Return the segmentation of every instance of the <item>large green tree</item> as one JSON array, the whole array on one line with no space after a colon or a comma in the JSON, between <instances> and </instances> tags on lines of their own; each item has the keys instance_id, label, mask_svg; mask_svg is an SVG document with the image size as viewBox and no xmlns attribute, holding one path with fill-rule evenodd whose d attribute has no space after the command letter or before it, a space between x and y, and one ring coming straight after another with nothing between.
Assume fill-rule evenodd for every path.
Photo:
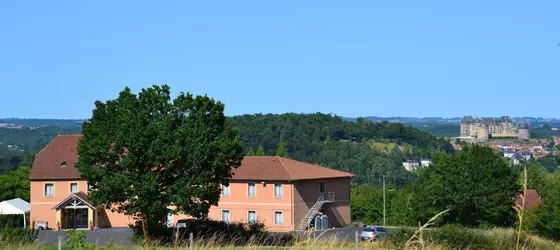
<instances>
[{"instance_id":1,"label":"large green tree","mask_svg":"<svg viewBox=\"0 0 560 250\"><path fill-rule=\"evenodd\" d=\"M31 167L25 166L21 166L14 170L13 170L6 174L0 175L0 200L4 200L18 198L28 201L30 200L30 182L29 178L31 169Z\"/></svg>"},{"instance_id":2,"label":"large green tree","mask_svg":"<svg viewBox=\"0 0 560 250\"><path fill-rule=\"evenodd\" d=\"M224 114L224 105L206 96L196 96L182 93L171 101L169 86L164 85L143 89L138 95L131 93L130 88L125 88L115 100L97 101L91 118L83 124L82 130L83 136L78 145L79 160L76 165L81 175L93 186L89 197L96 203L125 214L137 216L141 221L146 246L150 245L150 226L163 224L167 213L182 213L201 218L206 217L210 206L217 205L220 193L220 185L228 183L232 175L232 169L240 166L243 154L237 131L231 128Z\"/></svg>"},{"instance_id":3,"label":"large green tree","mask_svg":"<svg viewBox=\"0 0 560 250\"><path fill-rule=\"evenodd\" d=\"M454 154L442 154L435 158L432 166L421 172L415 183L415 210L418 220L425 221L439 212L449 209L451 210L443 217L443 223L457 223L467 226L511 226L515 221L513 206L513 199L520 190L518 172L513 169L504 158L488 147L475 145L464 145L463 150L459 151Z\"/></svg>"}]
</instances>

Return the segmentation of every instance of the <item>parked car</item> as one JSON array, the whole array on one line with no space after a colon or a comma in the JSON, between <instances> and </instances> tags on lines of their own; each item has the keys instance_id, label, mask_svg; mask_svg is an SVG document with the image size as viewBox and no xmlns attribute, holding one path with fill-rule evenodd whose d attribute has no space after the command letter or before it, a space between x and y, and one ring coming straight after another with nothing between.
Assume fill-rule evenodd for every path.
<instances>
[{"instance_id":1,"label":"parked car","mask_svg":"<svg viewBox=\"0 0 560 250\"><path fill-rule=\"evenodd\" d=\"M362 240L371 240L373 241L384 238L387 234L388 230L386 228L379 226L366 226L361 233L361 236L360 236Z\"/></svg>"}]
</instances>

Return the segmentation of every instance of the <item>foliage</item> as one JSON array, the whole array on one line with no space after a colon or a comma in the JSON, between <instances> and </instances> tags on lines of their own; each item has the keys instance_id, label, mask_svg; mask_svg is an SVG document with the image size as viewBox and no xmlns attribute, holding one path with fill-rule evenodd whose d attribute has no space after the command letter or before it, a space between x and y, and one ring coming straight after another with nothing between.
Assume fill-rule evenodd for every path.
<instances>
[{"instance_id":1,"label":"foliage","mask_svg":"<svg viewBox=\"0 0 560 250\"><path fill-rule=\"evenodd\" d=\"M275 155L277 156L284 157L288 157L288 154L284 146L284 142L282 141L281 140L278 146L278 148Z\"/></svg>"},{"instance_id":2,"label":"foliage","mask_svg":"<svg viewBox=\"0 0 560 250\"><path fill-rule=\"evenodd\" d=\"M533 210L534 219L530 222L530 227L532 231L540 235L556 240L560 240L560 218L556 215L560 214L560 197L558 197L558 193L560 193L560 176L559 172L548 174L544 171L543 167L533 166L533 170L535 178L534 185L542 199L542 204Z\"/></svg>"},{"instance_id":3,"label":"foliage","mask_svg":"<svg viewBox=\"0 0 560 250\"><path fill-rule=\"evenodd\" d=\"M66 232L66 238L65 249L75 249L79 250L96 249L95 245L93 245L87 242L86 235L86 231L80 230L71 230Z\"/></svg>"},{"instance_id":4,"label":"foliage","mask_svg":"<svg viewBox=\"0 0 560 250\"><path fill-rule=\"evenodd\" d=\"M256 153L257 156L264 156L266 155L262 146L263 145L259 145Z\"/></svg>"},{"instance_id":5,"label":"foliage","mask_svg":"<svg viewBox=\"0 0 560 250\"><path fill-rule=\"evenodd\" d=\"M163 226L153 231L153 238L159 245L166 246L175 244L180 245L188 245L190 235L192 232L194 241L200 241L211 240L214 247L221 246L245 246L251 244L262 246L272 245L277 246L282 246L291 245L295 239L290 234L279 234L269 233L264 230L264 224L260 223L249 224L243 223L226 223L221 221L217 221L205 219L187 220L185 228L178 228L178 232L174 229ZM143 234L142 227L138 225L134 228L136 238L140 241Z\"/></svg>"},{"instance_id":6,"label":"foliage","mask_svg":"<svg viewBox=\"0 0 560 250\"><path fill-rule=\"evenodd\" d=\"M217 205L220 195L220 185L228 183L232 175L232 169L240 166L243 155L237 131L232 129L224 114L224 105L206 96L195 96L182 93L171 101L170 88L165 85L142 90L137 96L127 88L121 92L116 100L111 100L104 102L96 101L92 118L84 123L82 128L83 136L78 145L79 160L76 165L81 174L93 187L89 197L95 202L122 213L137 216L142 220L146 246L150 245L148 224L163 224L168 213L184 213L200 218L206 217L210 206ZM168 209L170 205L175 206L173 210Z\"/></svg>"},{"instance_id":7,"label":"foliage","mask_svg":"<svg viewBox=\"0 0 560 250\"><path fill-rule=\"evenodd\" d=\"M456 223L466 226L482 227L491 226L510 226L514 224L513 198L519 192L518 173L509 166L508 162L490 148L485 146L471 145L465 145L462 150L452 154L442 154L435 158L431 167L420 173L419 177L414 184L415 195L413 203L417 221L424 221L436 212L451 208L451 211L443 217L443 224Z\"/></svg>"},{"instance_id":8,"label":"foliage","mask_svg":"<svg viewBox=\"0 0 560 250\"><path fill-rule=\"evenodd\" d=\"M345 121L339 117L325 114L298 114L289 113L280 115L267 114L246 115L231 117L232 125L239 130L243 147L247 149L262 146L265 155L275 155L280 143L284 144L285 151L293 159L316 164L339 170L351 172L357 175L352 181L359 184L381 185L381 175L387 175L387 187L402 187L412 181L414 177L402 168L402 161L407 158L415 158L428 157L437 151L451 152L452 148L445 140L440 139L414 128L398 123L374 123L365 119L357 119L356 122ZM399 151L379 152L369 146L376 142L389 144L408 149L404 152ZM415 148L414 152L410 149Z\"/></svg>"},{"instance_id":9,"label":"foliage","mask_svg":"<svg viewBox=\"0 0 560 250\"><path fill-rule=\"evenodd\" d=\"M5 227L0 229L0 246L18 245L27 244L35 242L38 238L38 230L20 227L18 228Z\"/></svg>"},{"instance_id":10,"label":"foliage","mask_svg":"<svg viewBox=\"0 0 560 250\"><path fill-rule=\"evenodd\" d=\"M249 148L246 155L249 156L255 156L255 153L252 147L249 147Z\"/></svg>"},{"instance_id":11,"label":"foliage","mask_svg":"<svg viewBox=\"0 0 560 250\"><path fill-rule=\"evenodd\" d=\"M0 228L4 228L8 227L13 228L23 228L24 222L24 216L21 214L1 214L0 217ZM29 225L30 220L28 215L27 217L26 215L26 225Z\"/></svg>"},{"instance_id":12,"label":"foliage","mask_svg":"<svg viewBox=\"0 0 560 250\"><path fill-rule=\"evenodd\" d=\"M20 149L29 152L30 156L36 154L58 134L75 134L80 133L80 128L78 123L76 126L67 127L61 126L52 126L35 128L25 127L18 129L12 129L0 128L0 141L3 146L11 145L16 146Z\"/></svg>"},{"instance_id":13,"label":"foliage","mask_svg":"<svg viewBox=\"0 0 560 250\"><path fill-rule=\"evenodd\" d=\"M28 201L30 200L30 182L29 178L31 169L31 167L25 166L21 166L16 169L6 174L0 174L0 201L3 200L18 198Z\"/></svg>"},{"instance_id":14,"label":"foliage","mask_svg":"<svg viewBox=\"0 0 560 250\"><path fill-rule=\"evenodd\" d=\"M435 228L423 231L423 239L428 246L440 246L435 249L469 249L492 250L507 250L514 249L516 244L516 232L510 229L494 229L484 230L467 228L454 224L449 224L439 228ZM386 247L393 249L404 249L405 242L413 236L414 229L400 228L399 229L391 230L386 241L381 244ZM555 243L546 241L533 236L523 234L521 240L521 249L559 249Z\"/></svg>"},{"instance_id":15,"label":"foliage","mask_svg":"<svg viewBox=\"0 0 560 250\"><path fill-rule=\"evenodd\" d=\"M542 158L538 159L538 162L549 172L553 172L557 170L560 164L560 158L556 156L549 155Z\"/></svg>"}]
</instances>

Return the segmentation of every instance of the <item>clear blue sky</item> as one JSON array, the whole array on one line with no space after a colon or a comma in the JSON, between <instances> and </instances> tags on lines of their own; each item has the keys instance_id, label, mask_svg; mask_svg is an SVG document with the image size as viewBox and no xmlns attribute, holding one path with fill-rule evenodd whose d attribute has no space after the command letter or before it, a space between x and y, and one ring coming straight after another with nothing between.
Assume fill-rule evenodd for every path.
<instances>
[{"instance_id":1,"label":"clear blue sky","mask_svg":"<svg viewBox=\"0 0 560 250\"><path fill-rule=\"evenodd\" d=\"M136 91L154 84L168 84L176 94L180 91L208 95L225 102L227 115L251 113L318 112L333 113L345 116L461 116L467 114L478 116L497 116L501 115L559 117L560 69L560 1L368 1L118 1L0 1L0 117L47 118L90 118L94 101L114 98L126 85Z\"/></svg>"}]
</instances>

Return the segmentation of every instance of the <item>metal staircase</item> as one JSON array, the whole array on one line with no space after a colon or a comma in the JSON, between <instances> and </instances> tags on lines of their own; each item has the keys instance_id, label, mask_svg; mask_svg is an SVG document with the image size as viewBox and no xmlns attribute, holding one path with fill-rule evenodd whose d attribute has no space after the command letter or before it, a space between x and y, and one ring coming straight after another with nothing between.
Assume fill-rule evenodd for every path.
<instances>
[{"instance_id":1,"label":"metal staircase","mask_svg":"<svg viewBox=\"0 0 560 250\"><path fill-rule=\"evenodd\" d=\"M330 203L334 202L334 193L332 192L324 192L326 193L321 193L320 197L318 199L306 214L305 216L300 223L296 228L296 231L305 231L308 227L311 222L319 212L322 207L325 203Z\"/></svg>"}]
</instances>

